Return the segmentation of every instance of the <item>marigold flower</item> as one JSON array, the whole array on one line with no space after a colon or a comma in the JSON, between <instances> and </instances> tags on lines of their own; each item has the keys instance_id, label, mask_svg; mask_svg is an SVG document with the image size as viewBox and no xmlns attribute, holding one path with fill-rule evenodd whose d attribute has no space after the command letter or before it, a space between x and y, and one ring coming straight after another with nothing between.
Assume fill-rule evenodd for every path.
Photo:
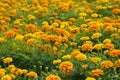
<instances>
[{"instance_id":1,"label":"marigold flower","mask_svg":"<svg viewBox=\"0 0 120 80\"><path fill-rule=\"evenodd\" d=\"M5 76L1 77L1 80L12 80L12 79L10 75L3 75Z\"/></svg>"},{"instance_id":2,"label":"marigold flower","mask_svg":"<svg viewBox=\"0 0 120 80\"><path fill-rule=\"evenodd\" d=\"M92 62L96 63L102 60L100 59L102 58L95 57L91 57L89 58Z\"/></svg>"},{"instance_id":3,"label":"marigold flower","mask_svg":"<svg viewBox=\"0 0 120 80\"><path fill-rule=\"evenodd\" d=\"M25 75L29 76L27 77L32 77L37 78L38 76L36 72L31 71Z\"/></svg>"},{"instance_id":4,"label":"marigold flower","mask_svg":"<svg viewBox=\"0 0 120 80\"><path fill-rule=\"evenodd\" d=\"M113 63L109 60L105 60L107 61L102 61L101 63L101 67L104 68L109 68L113 66Z\"/></svg>"},{"instance_id":5,"label":"marigold flower","mask_svg":"<svg viewBox=\"0 0 120 80\"><path fill-rule=\"evenodd\" d=\"M85 13L79 13L79 16L84 17L86 17L87 14Z\"/></svg>"},{"instance_id":6,"label":"marigold flower","mask_svg":"<svg viewBox=\"0 0 120 80\"><path fill-rule=\"evenodd\" d=\"M72 51L71 56L73 58L75 58L78 54L82 53L77 49L76 49Z\"/></svg>"},{"instance_id":7,"label":"marigold flower","mask_svg":"<svg viewBox=\"0 0 120 80\"><path fill-rule=\"evenodd\" d=\"M45 80L61 80L61 78L57 75L55 75L51 74L47 76Z\"/></svg>"},{"instance_id":8,"label":"marigold flower","mask_svg":"<svg viewBox=\"0 0 120 80\"><path fill-rule=\"evenodd\" d=\"M17 35L16 35L14 39L16 40L23 41L24 37L24 36L19 34Z\"/></svg>"},{"instance_id":9,"label":"marigold flower","mask_svg":"<svg viewBox=\"0 0 120 80\"><path fill-rule=\"evenodd\" d=\"M113 49L115 50L111 50L109 55L112 57L118 57L120 54L120 50L119 50Z\"/></svg>"},{"instance_id":10,"label":"marigold flower","mask_svg":"<svg viewBox=\"0 0 120 80\"><path fill-rule=\"evenodd\" d=\"M10 38L15 36L16 33L12 30L9 31L4 33L6 38Z\"/></svg>"},{"instance_id":11,"label":"marigold flower","mask_svg":"<svg viewBox=\"0 0 120 80\"><path fill-rule=\"evenodd\" d=\"M96 18L98 17L98 14L94 13L95 14L91 14L91 17Z\"/></svg>"},{"instance_id":12,"label":"marigold flower","mask_svg":"<svg viewBox=\"0 0 120 80\"><path fill-rule=\"evenodd\" d=\"M57 64L61 63L61 59L56 59L58 60L53 60L53 64Z\"/></svg>"},{"instance_id":13,"label":"marigold flower","mask_svg":"<svg viewBox=\"0 0 120 80\"><path fill-rule=\"evenodd\" d=\"M72 62L68 61L63 61L65 62L62 62L59 66L60 71L67 75L70 75L71 74L73 69L73 65Z\"/></svg>"},{"instance_id":14,"label":"marigold flower","mask_svg":"<svg viewBox=\"0 0 120 80\"><path fill-rule=\"evenodd\" d=\"M92 35L92 39L98 38L102 36L102 34L100 33L95 33Z\"/></svg>"},{"instance_id":15,"label":"marigold flower","mask_svg":"<svg viewBox=\"0 0 120 80\"><path fill-rule=\"evenodd\" d=\"M13 61L14 60L10 57L6 57L8 58L5 58L3 62L5 63L9 63Z\"/></svg>"},{"instance_id":16,"label":"marigold flower","mask_svg":"<svg viewBox=\"0 0 120 80\"><path fill-rule=\"evenodd\" d=\"M96 70L92 70L91 73L92 76L99 76L104 74L103 70L99 69L94 69Z\"/></svg>"},{"instance_id":17,"label":"marigold flower","mask_svg":"<svg viewBox=\"0 0 120 80\"><path fill-rule=\"evenodd\" d=\"M107 39L103 40L103 43L111 43L111 40L110 39Z\"/></svg>"},{"instance_id":18,"label":"marigold flower","mask_svg":"<svg viewBox=\"0 0 120 80\"><path fill-rule=\"evenodd\" d=\"M5 75L6 70L4 69L0 69L0 76L1 76Z\"/></svg>"},{"instance_id":19,"label":"marigold flower","mask_svg":"<svg viewBox=\"0 0 120 80\"><path fill-rule=\"evenodd\" d=\"M85 40L86 41L91 39L87 36L83 37L81 37L80 40Z\"/></svg>"},{"instance_id":20,"label":"marigold flower","mask_svg":"<svg viewBox=\"0 0 120 80\"><path fill-rule=\"evenodd\" d=\"M114 44L111 43L107 43L103 45L103 48L108 49L114 49Z\"/></svg>"},{"instance_id":21,"label":"marigold flower","mask_svg":"<svg viewBox=\"0 0 120 80\"><path fill-rule=\"evenodd\" d=\"M81 53L76 56L75 57L76 59L82 61L87 59L87 56L85 54Z\"/></svg>"},{"instance_id":22,"label":"marigold flower","mask_svg":"<svg viewBox=\"0 0 120 80\"><path fill-rule=\"evenodd\" d=\"M90 77L88 77L84 80L95 80L97 79Z\"/></svg>"},{"instance_id":23,"label":"marigold flower","mask_svg":"<svg viewBox=\"0 0 120 80\"><path fill-rule=\"evenodd\" d=\"M71 55L65 55L61 58L65 60L72 58L71 57Z\"/></svg>"},{"instance_id":24,"label":"marigold flower","mask_svg":"<svg viewBox=\"0 0 120 80\"><path fill-rule=\"evenodd\" d=\"M115 61L114 66L116 68L120 68L120 59L119 59Z\"/></svg>"},{"instance_id":25,"label":"marigold flower","mask_svg":"<svg viewBox=\"0 0 120 80\"><path fill-rule=\"evenodd\" d=\"M85 43L85 45L84 43L81 47L82 51L92 51L93 49L93 48L92 44Z\"/></svg>"},{"instance_id":26,"label":"marigold flower","mask_svg":"<svg viewBox=\"0 0 120 80\"><path fill-rule=\"evenodd\" d=\"M14 17L14 15L15 17L17 13L15 9L14 9L10 11L9 15Z\"/></svg>"},{"instance_id":27,"label":"marigold flower","mask_svg":"<svg viewBox=\"0 0 120 80\"><path fill-rule=\"evenodd\" d=\"M95 44L94 47L94 49L98 50L102 49L103 44Z\"/></svg>"},{"instance_id":28,"label":"marigold flower","mask_svg":"<svg viewBox=\"0 0 120 80\"><path fill-rule=\"evenodd\" d=\"M37 30L37 26L33 24L27 24L26 26L26 30L29 31L36 32Z\"/></svg>"},{"instance_id":29,"label":"marigold flower","mask_svg":"<svg viewBox=\"0 0 120 80\"><path fill-rule=\"evenodd\" d=\"M2 43L6 41L7 40L3 37L0 37L0 43Z\"/></svg>"}]
</instances>

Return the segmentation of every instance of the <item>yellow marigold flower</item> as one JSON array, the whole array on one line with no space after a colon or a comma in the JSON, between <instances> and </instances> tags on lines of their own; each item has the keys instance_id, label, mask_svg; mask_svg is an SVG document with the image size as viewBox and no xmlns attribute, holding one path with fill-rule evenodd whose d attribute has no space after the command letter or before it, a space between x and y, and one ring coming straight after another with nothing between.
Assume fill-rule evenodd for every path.
<instances>
[{"instance_id":1,"label":"yellow marigold flower","mask_svg":"<svg viewBox=\"0 0 120 80\"><path fill-rule=\"evenodd\" d=\"M91 39L87 36L83 37L81 37L80 40L85 40L86 41Z\"/></svg>"},{"instance_id":2,"label":"yellow marigold flower","mask_svg":"<svg viewBox=\"0 0 120 80\"><path fill-rule=\"evenodd\" d=\"M113 49L115 50L111 50L109 55L112 57L118 57L120 54L120 50L119 50Z\"/></svg>"},{"instance_id":3,"label":"yellow marigold flower","mask_svg":"<svg viewBox=\"0 0 120 80\"><path fill-rule=\"evenodd\" d=\"M32 15L28 15L27 18L30 20L34 20L35 18L36 17Z\"/></svg>"},{"instance_id":4,"label":"yellow marigold flower","mask_svg":"<svg viewBox=\"0 0 120 80\"><path fill-rule=\"evenodd\" d=\"M15 20L14 23L14 25L19 25L21 23L20 20Z\"/></svg>"},{"instance_id":5,"label":"yellow marigold flower","mask_svg":"<svg viewBox=\"0 0 120 80\"><path fill-rule=\"evenodd\" d=\"M79 16L84 17L86 17L87 14L85 13L79 13Z\"/></svg>"},{"instance_id":6,"label":"yellow marigold flower","mask_svg":"<svg viewBox=\"0 0 120 80\"><path fill-rule=\"evenodd\" d=\"M76 59L82 61L87 59L87 56L85 54L81 53L76 56L75 57Z\"/></svg>"},{"instance_id":7,"label":"yellow marigold flower","mask_svg":"<svg viewBox=\"0 0 120 80\"><path fill-rule=\"evenodd\" d=\"M65 62L62 62L59 66L60 71L67 75L70 75L71 74L73 69L73 65L72 62L68 61L63 61Z\"/></svg>"},{"instance_id":8,"label":"yellow marigold flower","mask_svg":"<svg viewBox=\"0 0 120 80\"><path fill-rule=\"evenodd\" d=\"M98 38L102 36L102 34L100 33L95 33L92 35L92 39Z\"/></svg>"},{"instance_id":9,"label":"yellow marigold flower","mask_svg":"<svg viewBox=\"0 0 120 80\"><path fill-rule=\"evenodd\" d=\"M97 50L103 49L102 48L103 44L95 44L93 48Z\"/></svg>"},{"instance_id":10,"label":"yellow marigold flower","mask_svg":"<svg viewBox=\"0 0 120 80\"><path fill-rule=\"evenodd\" d=\"M102 60L100 59L102 58L95 57L91 57L89 58L92 62L96 63Z\"/></svg>"},{"instance_id":11,"label":"yellow marigold flower","mask_svg":"<svg viewBox=\"0 0 120 80\"><path fill-rule=\"evenodd\" d=\"M22 69L18 69L20 68L16 69L16 70L15 74L18 75L24 74L23 73Z\"/></svg>"},{"instance_id":12,"label":"yellow marigold flower","mask_svg":"<svg viewBox=\"0 0 120 80\"><path fill-rule=\"evenodd\" d=\"M103 43L111 43L111 40L110 39L107 39L103 40Z\"/></svg>"},{"instance_id":13,"label":"yellow marigold flower","mask_svg":"<svg viewBox=\"0 0 120 80\"><path fill-rule=\"evenodd\" d=\"M101 67L104 68L109 68L113 66L113 63L109 60L105 60L107 61L102 61L101 63Z\"/></svg>"},{"instance_id":14,"label":"yellow marigold flower","mask_svg":"<svg viewBox=\"0 0 120 80\"><path fill-rule=\"evenodd\" d=\"M115 61L114 66L116 68L120 68L120 59L119 59Z\"/></svg>"},{"instance_id":15,"label":"yellow marigold flower","mask_svg":"<svg viewBox=\"0 0 120 80\"><path fill-rule=\"evenodd\" d=\"M90 17L97 18L98 16L98 14L94 13L90 15L92 16Z\"/></svg>"},{"instance_id":16,"label":"yellow marigold flower","mask_svg":"<svg viewBox=\"0 0 120 80\"><path fill-rule=\"evenodd\" d=\"M1 80L12 80L12 79L10 75L3 75L5 76L1 77Z\"/></svg>"},{"instance_id":17,"label":"yellow marigold flower","mask_svg":"<svg viewBox=\"0 0 120 80\"><path fill-rule=\"evenodd\" d=\"M61 80L61 78L57 75L55 75L51 74L47 76L45 80Z\"/></svg>"},{"instance_id":18,"label":"yellow marigold flower","mask_svg":"<svg viewBox=\"0 0 120 80\"><path fill-rule=\"evenodd\" d=\"M12 79L12 80L16 78L17 77L13 74L10 74L10 76Z\"/></svg>"},{"instance_id":19,"label":"yellow marigold flower","mask_svg":"<svg viewBox=\"0 0 120 80\"><path fill-rule=\"evenodd\" d=\"M24 38L24 36L19 34L17 35L16 35L14 39L17 40L22 41Z\"/></svg>"},{"instance_id":20,"label":"yellow marigold flower","mask_svg":"<svg viewBox=\"0 0 120 80\"><path fill-rule=\"evenodd\" d=\"M71 55L65 55L61 58L65 60L72 58L71 57Z\"/></svg>"},{"instance_id":21,"label":"yellow marigold flower","mask_svg":"<svg viewBox=\"0 0 120 80\"><path fill-rule=\"evenodd\" d=\"M4 37L0 37L0 43L2 43L6 41Z\"/></svg>"},{"instance_id":22,"label":"yellow marigold flower","mask_svg":"<svg viewBox=\"0 0 120 80\"><path fill-rule=\"evenodd\" d=\"M25 74L29 71L27 69L22 69L23 74Z\"/></svg>"},{"instance_id":23,"label":"yellow marigold flower","mask_svg":"<svg viewBox=\"0 0 120 80\"><path fill-rule=\"evenodd\" d=\"M119 34L111 34L111 37L114 39L118 39L119 38Z\"/></svg>"},{"instance_id":24,"label":"yellow marigold flower","mask_svg":"<svg viewBox=\"0 0 120 80\"><path fill-rule=\"evenodd\" d=\"M74 57L81 53L78 49L76 49L72 51L71 56L72 58L76 58Z\"/></svg>"},{"instance_id":25,"label":"yellow marigold flower","mask_svg":"<svg viewBox=\"0 0 120 80\"><path fill-rule=\"evenodd\" d=\"M93 49L93 48L92 44L85 43L85 45L84 43L81 47L82 51L92 51Z\"/></svg>"},{"instance_id":26,"label":"yellow marigold flower","mask_svg":"<svg viewBox=\"0 0 120 80\"><path fill-rule=\"evenodd\" d=\"M88 77L84 80L95 80L97 79L90 77Z\"/></svg>"},{"instance_id":27,"label":"yellow marigold flower","mask_svg":"<svg viewBox=\"0 0 120 80\"><path fill-rule=\"evenodd\" d=\"M53 60L53 64L57 64L61 63L61 59L56 59L58 60Z\"/></svg>"},{"instance_id":28,"label":"yellow marigold flower","mask_svg":"<svg viewBox=\"0 0 120 80\"><path fill-rule=\"evenodd\" d=\"M27 77L32 77L37 78L38 76L36 72L31 71L25 75L29 76Z\"/></svg>"},{"instance_id":29,"label":"yellow marigold flower","mask_svg":"<svg viewBox=\"0 0 120 80\"><path fill-rule=\"evenodd\" d=\"M99 69L94 69L96 70L92 70L91 73L92 76L99 76L104 74L103 70Z\"/></svg>"},{"instance_id":30,"label":"yellow marigold flower","mask_svg":"<svg viewBox=\"0 0 120 80\"><path fill-rule=\"evenodd\" d=\"M1 76L5 75L6 70L4 69L0 69L0 76Z\"/></svg>"},{"instance_id":31,"label":"yellow marigold flower","mask_svg":"<svg viewBox=\"0 0 120 80\"><path fill-rule=\"evenodd\" d=\"M9 65L8 68L10 70L17 67L14 66L16 65Z\"/></svg>"},{"instance_id":32,"label":"yellow marigold flower","mask_svg":"<svg viewBox=\"0 0 120 80\"><path fill-rule=\"evenodd\" d=\"M9 63L13 61L14 60L10 57L6 57L8 58L5 58L3 62L5 63Z\"/></svg>"}]
</instances>

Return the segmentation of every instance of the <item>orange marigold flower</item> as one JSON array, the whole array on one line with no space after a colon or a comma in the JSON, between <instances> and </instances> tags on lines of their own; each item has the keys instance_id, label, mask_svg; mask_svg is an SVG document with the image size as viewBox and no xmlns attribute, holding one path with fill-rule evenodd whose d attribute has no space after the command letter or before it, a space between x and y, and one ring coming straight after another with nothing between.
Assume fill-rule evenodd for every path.
<instances>
[{"instance_id":1,"label":"orange marigold flower","mask_svg":"<svg viewBox=\"0 0 120 80\"><path fill-rule=\"evenodd\" d=\"M119 59L115 61L114 66L116 68L120 68L120 59Z\"/></svg>"},{"instance_id":2,"label":"orange marigold flower","mask_svg":"<svg viewBox=\"0 0 120 80\"><path fill-rule=\"evenodd\" d=\"M120 54L120 50L119 50L113 49L115 50L111 50L109 55L112 57L118 57Z\"/></svg>"},{"instance_id":3,"label":"orange marigold flower","mask_svg":"<svg viewBox=\"0 0 120 80\"><path fill-rule=\"evenodd\" d=\"M72 51L71 56L73 58L75 58L78 54L82 53L77 49L76 49Z\"/></svg>"},{"instance_id":4,"label":"orange marigold flower","mask_svg":"<svg viewBox=\"0 0 120 80\"><path fill-rule=\"evenodd\" d=\"M36 72L31 71L25 75L29 76L27 77L32 77L37 78L38 76Z\"/></svg>"},{"instance_id":5,"label":"orange marigold flower","mask_svg":"<svg viewBox=\"0 0 120 80\"><path fill-rule=\"evenodd\" d=\"M10 11L9 15L12 16L16 16L17 13L15 9L14 9Z\"/></svg>"},{"instance_id":6,"label":"orange marigold flower","mask_svg":"<svg viewBox=\"0 0 120 80\"><path fill-rule=\"evenodd\" d=\"M14 60L10 57L6 57L8 58L5 58L3 62L5 63L9 63L13 61Z\"/></svg>"},{"instance_id":7,"label":"orange marigold flower","mask_svg":"<svg viewBox=\"0 0 120 80\"><path fill-rule=\"evenodd\" d=\"M107 43L103 45L103 48L110 49L114 49L114 44L110 43Z\"/></svg>"},{"instance_id":8,"label":"orange marigold flower","mask_svg":"<svg viewBox=\"0 0 120 80\"><path fill-rule=\"evenodd\" d=\"M113 66L113 63L109 60L105 60L107 61L102 61L101 63L101 67L104 68L109 68Z\"/></svg>"},{"instance_id":9,"label":"orange marigold flower","mask_svg":"<svg viewBox=\"0 0 120 80\"><path fill-rule=\"evenodd\" d=\"M26 25L26 30L29 31L36 32L37 30L37 26L33 24L30 24Z\"/></svg>"},{"instance_id":10,"label":"orange marigold flower","mask_svg":"<svg viewBox=\"0 0 120 80\"><path fill-rule=\"evenodd\" d=\"M92 44L86 43L81 46L82 51L92 51L93 49L93 48Z\"/></svg>"},{"instance_id":11,"label":"orange marigold flower","mask_svg":"<svg viewBox=\"0 0 120 80\"><path fill-rule=\"evenodd\" d=\"M51 75L47 76L45 80L61 80L61 78L57 75L49 74Z\"/></svg>"},{"instance_id":12,"label":"orange marigold flower","mask_svg":"<svg viewBox=\"0 0 120 80\"><path fill-rule=\"evenodd\" d=\"M16 33L14 31L10 30L10 31L4 33L6 38L10 38L15 36Z\"/></svg>"},{"instance_id":13,"label":"orange marigold flower","mask_svg":"<svg viewBox=\"0 0 120 80\"><path fill-rule=\"evenodd\" d=\"M92 70L91 73L92 76L99 76L104 74L104 71L100 69L94 69L96 70Z\"/></svg>"},{"instance_id":14,"label":"orange marigold flower","mask_svg":"<svg viewBox=\"0 0 120 80\"><path fill-rule=\"evenodd\" d=\"M5 75L6 70L4 69L0 69L0 76L1 76Z\"/></svg>"},{"instance_id":15,"label":"orange marigold flower","mask_svg":"<svg viewBox=\"0 0 120 80\"><path fill-rule=\"evenodd\" d=\"M60 72L61 70L64 74L69 75L71 74L73 69L73 65L72 62L68 61L66 61L62 62L59 66Z\"/></svg>"},{"instance_id":16,"label":"orange marigold flower","mask_svg":"<svg viewBox=\"0 0 120 80\"><path fill-rule=\"evenodd\" d=\"M90 77L88 77L84 80L95 80L97 79Z\"/></svg>"}]
</instances>

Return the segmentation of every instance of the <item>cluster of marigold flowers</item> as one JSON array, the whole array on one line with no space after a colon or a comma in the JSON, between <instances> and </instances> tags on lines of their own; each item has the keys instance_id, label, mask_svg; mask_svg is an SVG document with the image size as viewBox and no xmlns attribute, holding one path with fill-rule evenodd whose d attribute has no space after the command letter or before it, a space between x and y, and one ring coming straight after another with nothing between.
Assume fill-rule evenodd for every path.
<instances>
[{"instance_id":1,"label":"cluster of marigold flowers","mask_svg":"<svg viewBox=\"0 0 120 80\"><path fill-rule=\"evenodd\" d=\"M83 1L79 2L82 7L80 7L78 3L73 0L50 0L52 1L46 0L34 0L30 3L26 0L16 1L18 0L1 0L0 3L0 44L4 45L5 44L10 40L14 40L11 42L18 42L24 45L21 46L27 45L28 46L24 48L26 52L31 52L29 51L35 50L36 47L40 49L41 49L42 52L48 52L53 53L60 57L61 58L53 61L53 66L59 65L59 71L66 75L71 75L74 71L74 63L70 60L73 60L81 62L87 61L91 62L91 66L98 63L98 67L96 68L91 69L90 73L87 74L91 75L87 77L86 80L97 80L93 77L98 77L106 74L104 70L105 69L116 69L120 68L120 52L119 45L117 42L119 42L120 37L120 7L118 3L120 3L120 0L114 0L110 2L110 0L95 0L95 2L91 3L90 3L85 0L81 0ZM17 68L13 65L9 65L7 68L10 73L11 74L6 74L7 70L3 68L0 69L0 74L1 80L9 79L10 80L14 79L18 76L22 74L26 75L28 77L32 77L37 78L38 76L36 72L25 70L27 69L21 69ZM46 77L46 80L50 80L54 79L57 80L62 80L59 75L53 74L51 74ZM96 13L101 10L105 11L110 10L112 14L111 17ZM75 17L69 16L71 17L67 20L66 21L66 16L65 14L70 11L70 10L78 16L77 18ZM65 55L64 56L63 52L70 48L74 48L72 52ZM5 58L4 60L4 64L8 64L8 63L12 62L12 58ZM87 71L87 70L90 65L82 63L82 69ZM17 50L18 47L19 49L19 45L16 44L12 46L12 50ZM50 16L48 20L50 21L45 21L39 22L47 16ZM98 54L97 56L93 57L92 57L86 54L89 53L95 55L92 53ZM81 22L77 27L74 23L79 21ZM94 8L94 9L90 7L96 3L97 4ZM61 16L62 17L58 18L60 14ZM112 40L116 41L116 43L112 41ZM29 14L25 13L29 12Z\"/></svg>"}]
</instances>

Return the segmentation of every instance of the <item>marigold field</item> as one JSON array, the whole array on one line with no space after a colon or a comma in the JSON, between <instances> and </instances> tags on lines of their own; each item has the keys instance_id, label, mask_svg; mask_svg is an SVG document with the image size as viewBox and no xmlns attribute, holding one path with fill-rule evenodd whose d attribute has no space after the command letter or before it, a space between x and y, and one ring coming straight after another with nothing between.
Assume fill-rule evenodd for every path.
<instances>
[{"instance_id":1,"label":"marigold field","mask_svg":"<svg viewBox=\"0 0 120 80\"><path fill-rule=\"evenodd\" d=\"M0 80L120 80L120 0L0 0Z\"/></svg>"}]
</instances>

